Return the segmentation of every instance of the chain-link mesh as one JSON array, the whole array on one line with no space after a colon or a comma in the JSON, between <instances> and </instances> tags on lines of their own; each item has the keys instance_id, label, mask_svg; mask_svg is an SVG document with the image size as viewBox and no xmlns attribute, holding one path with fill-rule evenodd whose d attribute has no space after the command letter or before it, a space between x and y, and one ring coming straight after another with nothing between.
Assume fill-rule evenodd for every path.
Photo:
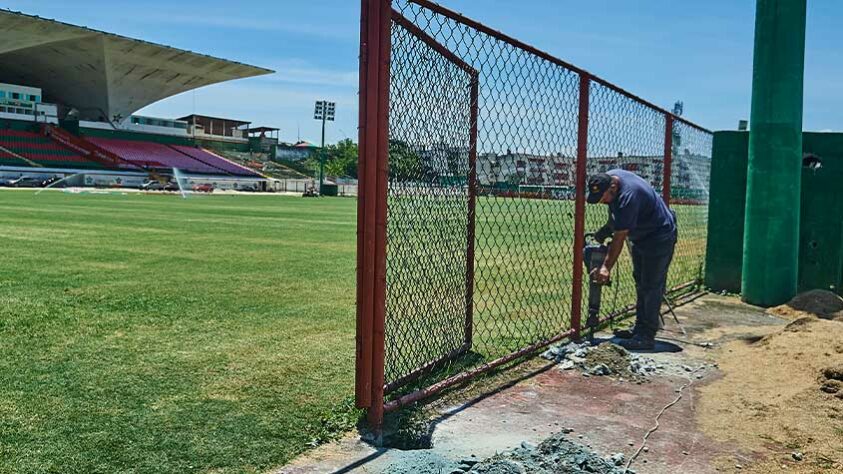
<instances>
[{"instance_id":1,"label":"chain-link mesh","mask_svg":"<svg viewBox=\"0 0 843 474\"><path fill-rule=\"evenodd\" d=\"M668 279L668 289L689 282L702 280L707 234L707 221L712 145L712 134L681 122L674 122L672 133L672 155L670 199L672 209L676 212L679 236Z\"/></svg>"},{"instance_id":2,"label":"chain-link mesh","mask_svg":"<svg viewBox=\"0 0 843 474\"><path fill-rule=\"evenodd\" d=\"M385 375L387 382L393 382L463 346L467 311L468 244L469 212L468 180L472 76L403 26L392 24L392 65L390 91L389 170L387 236L387 309L385 349L386 359Z\"/></svg>"},{"instance_id":3,"label":"chain-link mesh","mask_svg":"<svg viewBox=\"0 0 843 474\"><path fill-rule=\"evenodd\" d=\"M622 169L634 172L649 182L658 192L662 192L664 162L666 118L663 113L624 95L602 84L591 83L589 101L587 171L588 176L613 169ZM612 284L602 290L601 314L605 315L616 313L625 309L635 302L636 295L630 254L626 250L621 255L613 271ZM586 232L596 231L608 222L608 208L604 205L587 205L586 210ZM583 282L583 292L587 294L589 282L587 277Z\"/></svg>"},{"instance_id":4,"label":"chain-link mesh","mask_svg":"<svg viewBox=\"0 0 843 474\"><path fill-rule=\"evenodd\" d=\"M501 357L571 329L574 253L583 249L574 249L575 191L580 73L459 19L419 4L418 0L395 0L392 5L400 16L391 25L389 141L385 347L385 377L388 391L439 361L452 360L471 351L475 362ZM666 114L598 82L590 83L587 164L588 174L620 167L643 175L660 193L663 186ZM687 147L689 168L701 171L691 182L696 190L707 188L707 160L710 156L710 135L679 123L674 129L682 144L673 153L681 155ZM612 314L635 303L635 289L627 251L617 267L613 286L604 291L602 314ZM689 198L680 205L693 210L679 211L681 227L694 226L694 239L706 237L703 198ZM675 260L694 259L671 273L671 282L695 280L687 265L697 270L704 246L681 243ZM585 231L594 231L607 221L606 206L587 206ZM687 174L674 167L673 174L680 183ZM472 81L477 81L477 95L472 95ZM477 179L471 181L473 164Z\"/></svg>"}]
</instances>

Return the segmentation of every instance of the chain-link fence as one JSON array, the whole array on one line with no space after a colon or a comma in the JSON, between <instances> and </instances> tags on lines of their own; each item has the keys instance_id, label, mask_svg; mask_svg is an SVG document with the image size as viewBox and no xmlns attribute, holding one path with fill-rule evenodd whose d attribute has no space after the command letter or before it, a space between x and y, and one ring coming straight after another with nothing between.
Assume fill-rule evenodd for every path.
<instances>
[{"instance_id":1,"label":"chain-link fence","mask_svg":"<svg viewBox=\"0 0 843 474\"><path fill-rule=\"evenodd\" d=\"M361 121L360 244L358 328L358 405L369 407L376 424L384 409L394 409L564 337L575 336L582 326L583 298L587 285L582 258L584 234L607 223L606 206L585 206L583 188L586 175L617 168L636 172L673 203L679 221L680 238L669 280L670 287L699 282L704 249L711 134L588 73L426 0L364 0L361 58ZM635 289L629 257L624 253L600 311L604 317L616 316L635 305ZM407 385L422 376L429 376L412 388Z\"/></svg>"},{"instance_id":2,"label":"chain-link fence","mask_svg":"<svg viewBox=\"0 0 843 474\"><path fill-rule=\"evenodd\" d=\"M707 235L707 222L712 145L712 134L681 122L675 122L672 129L671 146L672 159L671 166L670 206L676 211L679 236L668 280L668 288L674 288L691 281L699 281L702 277Z\"/></svg>"}]
</instances>

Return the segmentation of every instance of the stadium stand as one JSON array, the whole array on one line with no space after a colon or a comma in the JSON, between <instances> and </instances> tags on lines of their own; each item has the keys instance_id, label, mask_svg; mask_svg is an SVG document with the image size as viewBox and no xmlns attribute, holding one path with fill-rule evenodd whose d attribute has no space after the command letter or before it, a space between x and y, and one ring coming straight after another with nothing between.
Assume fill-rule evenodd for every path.
<instances>
[{"instance_id":1,"label":"stadium stand","mask_svg":"<svg viewBox=\"0 0 843 474\"><path fill-rule=\"evenodd\" d=\"M171 145L172 148L194 159L210 166L212 166L223 172L240 176L259 176L254 170L237 164L204 149L196 147L177 145Z\"/></svg>"},{"instance_id":2,"label":"stadium stand","mask_svg":"<svg viewBox=\"0 0 843 474\"><path fill-rule=\"evenodd\" d=\"M100 186L139 184L144 175L170 176L175 168L200 184L209 181L234 189L265 188L267 176L201 146L247 152L272 141L263 134L278 130L260 126L253 130L258 136L249 135L250 122L192 115L192 121L134 115L137 111L164 98L212 84L273 73L272 70L8 10L0 8L0 98L0 181L36 173L32 168L43 168L44 175L83 174L79 181ZM211 120L205 128L203 117Z\"/></svg>"},{"instance_id":3,"label":"stadium stand","mask_svg":"<svg viewBox=\"0 0 843 474\"><path fill-rule=\"evenodd\" d=\"M55 127L48 124L42 124L41 129L41 133L64 147L74 151L91 161L99 163L104 167L110 169L138 169L138 165L126 161L114 154L80 137L74 135L59 127Z\"/></svg>"},{"instance_id":4,"label":"stadium stand","mask_svg":"<svg viewBox=\"0 0 843 474\"><path fill-rule=\"evenodd\" d=\"M28 166L30 165L26 162L0 149L0 165L15 166Z\"/></svg>"},{"instance_id":5,"label":"stadium stand","mask_svg":"<svg viewBox=\"0 0 843 474\"><path fill-rule=\"evenodd\" d=\"M93 169L103 169L102 165L84 158L75 152L54 142L49 137L26 131L6 129L0 131L0 146L42 166L54 168ZM28 164L3 152L2 164L13 164L17 166L27 166ZM9 162L9 158L14 158L14 163Z\"/></svg>"},{"instance_id":6,"label":"stadium stand","mask_svg":"<svg viewBox=\"0 0 843 474\"><path fill-rule=\"evenodd\" d=\"M74 137L69 141L62 137L68 133L56 127L48 127L40 133L10 128L0 129L0 166L63 168L86 170L135 170L139 168L166 170L176 168L184 172L213 175L226 175L253 178L262 176L253 170L200 147L180 145L168 145L157 142L96 137ZM100 156L94 156L92 150L99 150L100 155L105 153L117 160L112 162Z\"/></svg>"},{"instance_id":7,"label":"stadium stand","mask_svg":"<svg viewBox=\"0 0 843 474\"><path fill-rule=\"evenodd\" d=\"M96 137L85 137L88 141L115 154L128 161L145 167L165 169L176 168L182 171L206 174L221 174L225 171L197 160L166 145L158 143Z\"/></svg>"}]
</instances>

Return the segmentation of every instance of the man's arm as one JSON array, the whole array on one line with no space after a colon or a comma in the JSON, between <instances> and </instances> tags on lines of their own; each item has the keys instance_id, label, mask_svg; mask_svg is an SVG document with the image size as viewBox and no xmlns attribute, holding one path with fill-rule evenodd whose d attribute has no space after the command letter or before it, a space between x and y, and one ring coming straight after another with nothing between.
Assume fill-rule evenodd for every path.
<instances>
[{"instance_id":1,"label":"man's arm","mask_svg":"<svg viewBox=\"0 0 843 474\"><path fill-rule=\"evenodd\" d=\"M611 275L611 271L620 255L624 247L624 244L629 232L627 229L622 231L614 231L613 238L607 256L601 268L595 270L592 276L597 283L604 284L608 282Z\"/></svg>"},{"instance_id":2,"label":"man's arm","mask_svg":"<svg viewBox=\"0 0 843 474\"><path fill-rule=\"evenodd\" d=\"M607 223L594 233L594 237L598 242L602 243L609 237L613 234L614 230L614 225L611 212L609 210Z\"/></svg>"}]
</instances>

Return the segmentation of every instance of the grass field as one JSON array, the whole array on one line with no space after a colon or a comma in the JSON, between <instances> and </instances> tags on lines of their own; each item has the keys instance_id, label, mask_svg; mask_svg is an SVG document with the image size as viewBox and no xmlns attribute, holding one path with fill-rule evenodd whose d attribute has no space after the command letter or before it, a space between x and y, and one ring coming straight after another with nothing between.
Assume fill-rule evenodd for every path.
<instances>
[{"instance_id":1,"label":"grass field","mask_svg":"<svg viewBox=\"0 0 843 474\"><path fill-rule=\"evenodd\" d=\"M112 473L257 472L281 464L332 429L319 420L343 420L350 411L345 403L353 391L355 248L355 200L253 196L197 196L191 199L156 195L71 195L59 192L4 191L0 193L0 238L3 242L0 273L0 473Z\"/></svg>"},{"instance_id":2,"label":"grass field","mask_svg":"<svg viewBox=\"0 0 843 474\"><path fill-rule=\"evenodd\" d=\"M47 472L227 473L258 472L282 464L314 442L351 426L356 418L349 399L353 392L356 204L352 199L307 199L272 196L195 196L185 200L175 196L134 194L69 194L57 192L0 191L0 238L3 242L0 280L0 473ZM571 202L479 198L477 219L474 348L478 359L498 356L569 328L573 231ZM447 220L435 203L414 199L391 205L390 312L387 327L388 376L397 376L461 344L465 283L465 212L452 203ZM703 206L677 206L683 238L672 270L679 280L694 276L704 237L692 224L703 218ZM629 274L606 295L606 307L635 301Z\"/></svg>"}]
</instances>

